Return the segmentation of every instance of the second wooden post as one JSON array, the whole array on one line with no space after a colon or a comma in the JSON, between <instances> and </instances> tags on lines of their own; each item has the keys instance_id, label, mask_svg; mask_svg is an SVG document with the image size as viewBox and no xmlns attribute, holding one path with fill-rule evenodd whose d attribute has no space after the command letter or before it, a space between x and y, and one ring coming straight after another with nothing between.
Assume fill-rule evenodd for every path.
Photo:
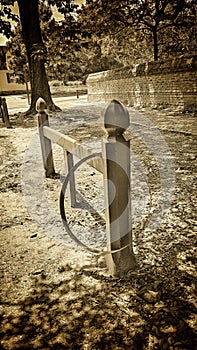
<instances>
[{"instance_id":1,"label":"second wooden post","mask_svg":"<svg viewBox=\"0 0 197 350\"><path fill-rule=\"evenodd\" d=\"M43 131L43 127L45 126L49 126L48 116L46 112L45 111L47 107L45 102L41 97L37 99L36 105L36 109L38 113L38 120L39 132L41 147L43 162L44 167L45 171L45 176L47 177L51 177L55 175L55 171L54 167L52 151L52 145L51 140L45 137Z\"/></svg>"},{"instance_id":2,"label":"second wooden post","mask_svg":"<svg viewBox=\"0 0 197 350\"><path fill-rule=\"evenodd\" d=\"M5 98L1 98L1 102L0 102L2 106L3 121L5 124L7 128L11 128L11 124L10 123L8 110L6 100Z\"/></svg>"}]
</instances>

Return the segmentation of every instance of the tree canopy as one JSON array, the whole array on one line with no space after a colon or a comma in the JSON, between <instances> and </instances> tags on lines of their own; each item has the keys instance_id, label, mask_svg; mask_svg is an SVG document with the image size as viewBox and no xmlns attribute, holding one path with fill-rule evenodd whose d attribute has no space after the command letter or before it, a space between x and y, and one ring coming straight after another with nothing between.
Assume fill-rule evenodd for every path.
<instances>
[{"instance_id":1,"label":"tree canopy","mask_svg":"<svg viewBox=\"0 0 197 350\"><path fill-rule=\"evenodd\" d=\"M184 33L186 30L192 39L192 44L194 44L196 29L196 2L192 0L122 0L118 1L114 0L87 0L85 4L80 11L81 20L85 27L86 32L92 31L101 37L104 35L108 35L115 40L121 37L123 43L126 39L129 40L133 35L135 38L135 43L137 44L141 41L146 41L152 48L152 57L155 60L162 59L162 54L163 36L166 42L171 39L171 31L176 33L176 40L174 44L177 50L177 54L179 54L177 43L185 39L180 29L182 29ZM147 46L145 45L145 51Z\"/></svg>"},{"instance_id":2,"label":"tree canopy","mask_svg":"<svg viewBox=\"0 0 197 350\"><path fill-rule=\"evenodd\" d=\"M44 90L46 95L45 99L50 107L53 106L48 86L46 73L50 79L68 80L85 79L88 74L92 72L134 64L147 60L165 59L175 55L185 54L196 50L196 2L192 0L88 0L81 6L77 6L74 0L61 1L57 0L18 0L19 16L13 13L10 5L14 6L15 0L2 0L1 14L5 16L0 21L1 32L9 38L13 35L9 47L12 54L11 62L13 67L17 72L26 69L28 63L30 70L30 79L32 87L33 103L31 108L34 108L37 94ZM55 5L62 16L62 20L57 20L54 15ZM13 31L11 20L18 24ZM41 84L40 75L45 83Z\"/></svg>"}]
</instances>

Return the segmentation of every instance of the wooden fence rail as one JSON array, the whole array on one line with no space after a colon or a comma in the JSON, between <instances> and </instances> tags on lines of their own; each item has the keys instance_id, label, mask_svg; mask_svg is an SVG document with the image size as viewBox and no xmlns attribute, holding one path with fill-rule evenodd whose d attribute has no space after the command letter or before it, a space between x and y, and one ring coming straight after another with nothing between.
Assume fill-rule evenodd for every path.
<instances>
[{"instance_id":1,"label":"wooden fence rail","mask_svg":"<svg viewBox=\"0 0 197 350\"><path fill-rule=\"evenodd\" d=\"M49 127L45 126L43 128L43 134L44 136L60 146L64 149L65 149L72 154L81 159L86 157L92 154L92 148L87 147L89 146L84 146L71 137L67 135L65 135ZM93 160L90 160L88 163L97 170L102 173L103 173L103 160L101 159L97 159Z\"/></svg>"},{"instance_id":2,"label":"wooden fence rail","mask_svg":"<svg viewBox=\"0 0 197 350\"><path fill-rule=\"evenodd\" d=\"M104 127L107 135L103 142L101 157L97 157L86 162L103 174L105 199L106 217L107 250L106 257L107 265L111 274L118 276L122 276L130 270L135 268L135 259L132 247L131 221L130 184L130 142L124 139L123 134L129 125L129 115L126 109L119 102L114 100L110 103L105 112L104 117ZM73 208L76 204L75 176L72 171L74 163L73 155L80 159L86 158L94 154L94 150L81 144L71 137L63 134L49 127L48 117L46 111L46 103L40 97L37 102L36 108L38 112L38 120L40 140L44 167L46 178L55 175L52 148L52 142L57 144L63 148L64 155L69 175L70 195L70 203ZM114 188L112 191L111 183L113 183Z\"/></svg>"}]
</instances>

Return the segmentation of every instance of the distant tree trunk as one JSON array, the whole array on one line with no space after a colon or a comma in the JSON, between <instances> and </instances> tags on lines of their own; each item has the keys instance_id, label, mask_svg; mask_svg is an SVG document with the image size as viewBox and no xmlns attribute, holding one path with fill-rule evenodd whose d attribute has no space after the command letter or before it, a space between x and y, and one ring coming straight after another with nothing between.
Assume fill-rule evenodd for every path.
<instances>
[{"instance_id":1,"label":"distant tree trunk","mask_svg":"<svg viewBox=\"0 0 197 350\"><path fill-rule=\"evenodd\" d=\"M38 4L38 0L17 0L18 4L22 29L23 40L26 47L30 73L31 95L31 103L29 112L34 112L37 98L41 97L47 102L47 107L51 110L55 110L60 108L55 106L52 100L49 86L44 64L46 52L46 50L43 43L40 26Z\"/></svg>"},{"instance_id":2,"label":"distant tree trunk","mask_svg":"<svg viewBox=\"0 0 197 350\"><path fill-rule=\"evenodd\" d=\"M157 33L157 29L155 26L152 31L153 32L153 36L154 52L154 61L157 61L158 59L158 40Z\"/></svg>"}]
</instances>

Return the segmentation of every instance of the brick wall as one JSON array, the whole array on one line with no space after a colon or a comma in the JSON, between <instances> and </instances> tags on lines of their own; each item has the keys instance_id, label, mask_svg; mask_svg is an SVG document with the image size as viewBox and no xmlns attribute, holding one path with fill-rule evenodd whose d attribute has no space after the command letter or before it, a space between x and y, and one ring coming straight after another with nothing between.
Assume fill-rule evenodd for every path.
<instances>
[{"instance_id":1,"label":"brick wall","mask_svg":"<svg viewBox=\"0 0 197 350\"><path fill-rule=\"evenodd\" d=\"M160 106L165 107L177 107L183 110L197 110L197 55L190 57L183 57L174 59L164 62L151 62L138 65L133 68L126 67L121 69L105 71L89 75L87 80L88 94L89 101L109 101L113 99L116 99L125 104L136 107L147 107L145 106L156 107Z\"/></svg>"}]
</instances>

